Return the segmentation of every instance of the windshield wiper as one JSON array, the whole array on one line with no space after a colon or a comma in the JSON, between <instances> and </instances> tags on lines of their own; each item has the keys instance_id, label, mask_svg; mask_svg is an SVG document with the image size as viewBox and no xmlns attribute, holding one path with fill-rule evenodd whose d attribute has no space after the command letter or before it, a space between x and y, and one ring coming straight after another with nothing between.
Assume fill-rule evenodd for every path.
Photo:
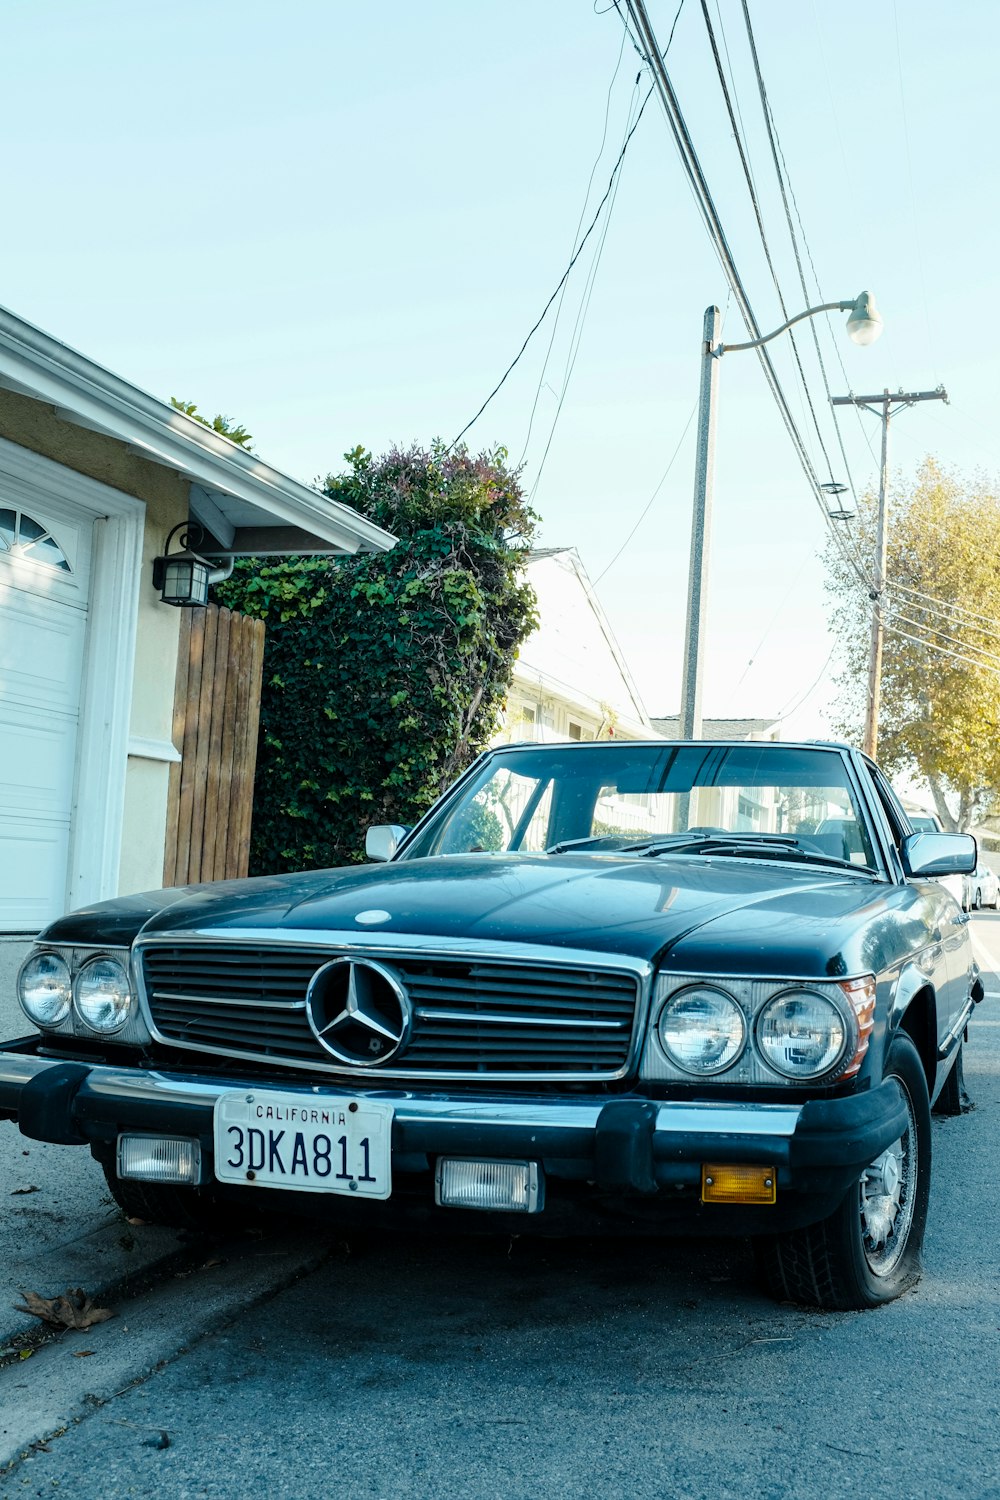
<instances>
[{"instance_id":1,"label":"windshield wiper","mask_svg":"<svg viewBox=\"0 0 1000 1500\"><path fill-rule=\"evenodd\" d=\"M543 851L547 854L559 854L569 850L599 847L604 846L612 851L617 852L623 849L632 849L637 846L620 844L621 835L599 835L563 840L558 842Z\"/></svg>"},{"instance_id":2,"label":"windshield wiper","mask_svg":"<svg viewBox=\"0 0 1000 1500\"><path fill-rule=\"evenodd\" d=\"M704 853L779 859L849 869L858 874L875 874L869 865L857 865L849 860L804 848L796 838L779 836L755 837L751 835L704 835L695 837L676 835L671 838L627 847L624 852L631 852L650 857L671 853Z\"/></svg>"}]
</instances>

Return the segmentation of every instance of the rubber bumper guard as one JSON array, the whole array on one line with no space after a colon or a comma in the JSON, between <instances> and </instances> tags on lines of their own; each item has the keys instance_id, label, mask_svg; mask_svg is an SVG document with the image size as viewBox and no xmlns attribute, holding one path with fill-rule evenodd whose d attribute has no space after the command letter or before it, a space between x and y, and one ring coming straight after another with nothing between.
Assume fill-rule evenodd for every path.
<instances>
[{"instance_id":1,"label":"rubber bumper guard","mask_svg":"<svg viewBox=\"0 0 1000 1500\"><path fill-rule=\"evenodd\" d=\"M87 1139L77 1128L73 1119L73 1105L77 1094L89 1075L91 1069L85 1064L67 1062L48 1069L27 1082L21 1092L18 1107L18 1123L21 1133L28 1138L53 1144L70 1145L87 1144Z\"/></svg>"}]
</instances>

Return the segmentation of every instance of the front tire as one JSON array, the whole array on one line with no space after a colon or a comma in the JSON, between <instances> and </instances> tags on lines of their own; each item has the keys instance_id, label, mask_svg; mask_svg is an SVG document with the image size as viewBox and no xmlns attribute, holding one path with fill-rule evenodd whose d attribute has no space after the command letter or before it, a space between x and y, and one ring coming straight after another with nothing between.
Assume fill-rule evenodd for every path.
<instances>
[{"instance_id":1,"label":"front tire","mask_svg":"<svg viewBox=\"0 0 1000 1500\"><path fill-rule=\"evenodd\" d=\"M964 1042L959 1047L955 1061L934 1105L934 1113L944 1117L955 1117L968 1112L974 1107L965 1087L963 1062Z\"/></svg>"},{"instance_id":2,"label":"front tire","mask_svg":"<svg viewBox=\"0 0 1000 1500\"><path fill-rule=\"evenodd\" d=\"M916 1283L920 1275L920 1256L929 1199L931 1156L930 1108L926 1078L917 1050L908 1036L902 1033L890 1044L884 1076L898 1080L907 1109L907 1124L901 1136L866 1168L834 1213L817 1225L756 1241L757 1262L769 1291L778 1298L836 1310L857 1310L875 1307L893 1300Z\"/></svg>"},{"instance_id":3,"label":"front tire","mask_svg":"<svg viewBox=\"0 0 1000 1500\"><path fill-rule=\"evenodd\" d=\"M103 1161L102 1166L108 1187L115 1201L129 1219L138 1219L148 1223L173 1228L217 1233L239 1227L239 1217L228 1210L206 1189L118 1178L113 1164Z\"/></svg>"}]
</instances>

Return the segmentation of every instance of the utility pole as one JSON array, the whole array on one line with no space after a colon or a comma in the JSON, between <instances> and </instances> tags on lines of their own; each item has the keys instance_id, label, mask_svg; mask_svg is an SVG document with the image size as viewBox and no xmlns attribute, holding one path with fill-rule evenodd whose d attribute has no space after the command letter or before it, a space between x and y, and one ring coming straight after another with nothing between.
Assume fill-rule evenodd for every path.
<instances>
[{"instance_id":1,"label":"utility pole","mask_svg":"<svg viewBox=\"0 0 1000 1500\"><path fill-rule=\"evenodd\" d=\"M695 479L680 720L680 736L684 739L700 739L702 734L701 691L701 670L707 601L708 568L714 474L717 387L720 356L721 313L716 306L706 309L704 317Z\"/></svg>"},{"instance_id":2,"label":"utility pole","mask_svg":"<svg viewBox=\"0 0 1000 1500\"><path fill-rule=\"evenodd\" d=\"M864 751L870 758L876 759L878 744L878 722L881 692L882 659L884 635L883 600L886 581L887 540L888 442L890 420L894 412L928 400L949 400L944 387L940 386L935 391L890 393L886 388L881 395L849 396L830 398L833 406L852 404L864 408L880 418L882 425L881 461L875 560L872 583L872 614L864 739Z\"/></svg>"}]
</instances>

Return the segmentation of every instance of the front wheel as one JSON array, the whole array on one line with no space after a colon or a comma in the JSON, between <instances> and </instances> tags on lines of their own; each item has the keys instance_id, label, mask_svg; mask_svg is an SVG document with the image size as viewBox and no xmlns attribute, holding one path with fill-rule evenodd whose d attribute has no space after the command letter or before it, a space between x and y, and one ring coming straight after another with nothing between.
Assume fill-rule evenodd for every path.
<instances>
[{"instance_id":1,"label":"front wheel","mask_svg":"<svg viewBox=\"0 0 1000 1500\"><path fill-rule=\"evenodd\" d=\"M920 1273L920 1253L928 1207L931 1159L929 1098L925 1073L915 1046L908 1036L900 1033L890 1046L884 1077L897 1079L903 1095L908 1120L902 1134L867 1167L832 1215L815 1225L756 1241L758 1263L768 1290L778 1298L839 1310L867 1309L891 1301L918 1281Z\"/></svg>"},{"instance_id":2,"label":"front wheel","mask_svg":"<svg viewBox=\"0 0 1000 1500\"><path fill-rule=\"evenodd\" d=\"M113 1198L128 1218L172 1228L217 1233L240 1227L240 1217L218 1202L209 1189L154 1183L133 1179L122 1179L117 1176L113 1163L102 1161L105 1178Z\"/></svg>"}]
</instances>

